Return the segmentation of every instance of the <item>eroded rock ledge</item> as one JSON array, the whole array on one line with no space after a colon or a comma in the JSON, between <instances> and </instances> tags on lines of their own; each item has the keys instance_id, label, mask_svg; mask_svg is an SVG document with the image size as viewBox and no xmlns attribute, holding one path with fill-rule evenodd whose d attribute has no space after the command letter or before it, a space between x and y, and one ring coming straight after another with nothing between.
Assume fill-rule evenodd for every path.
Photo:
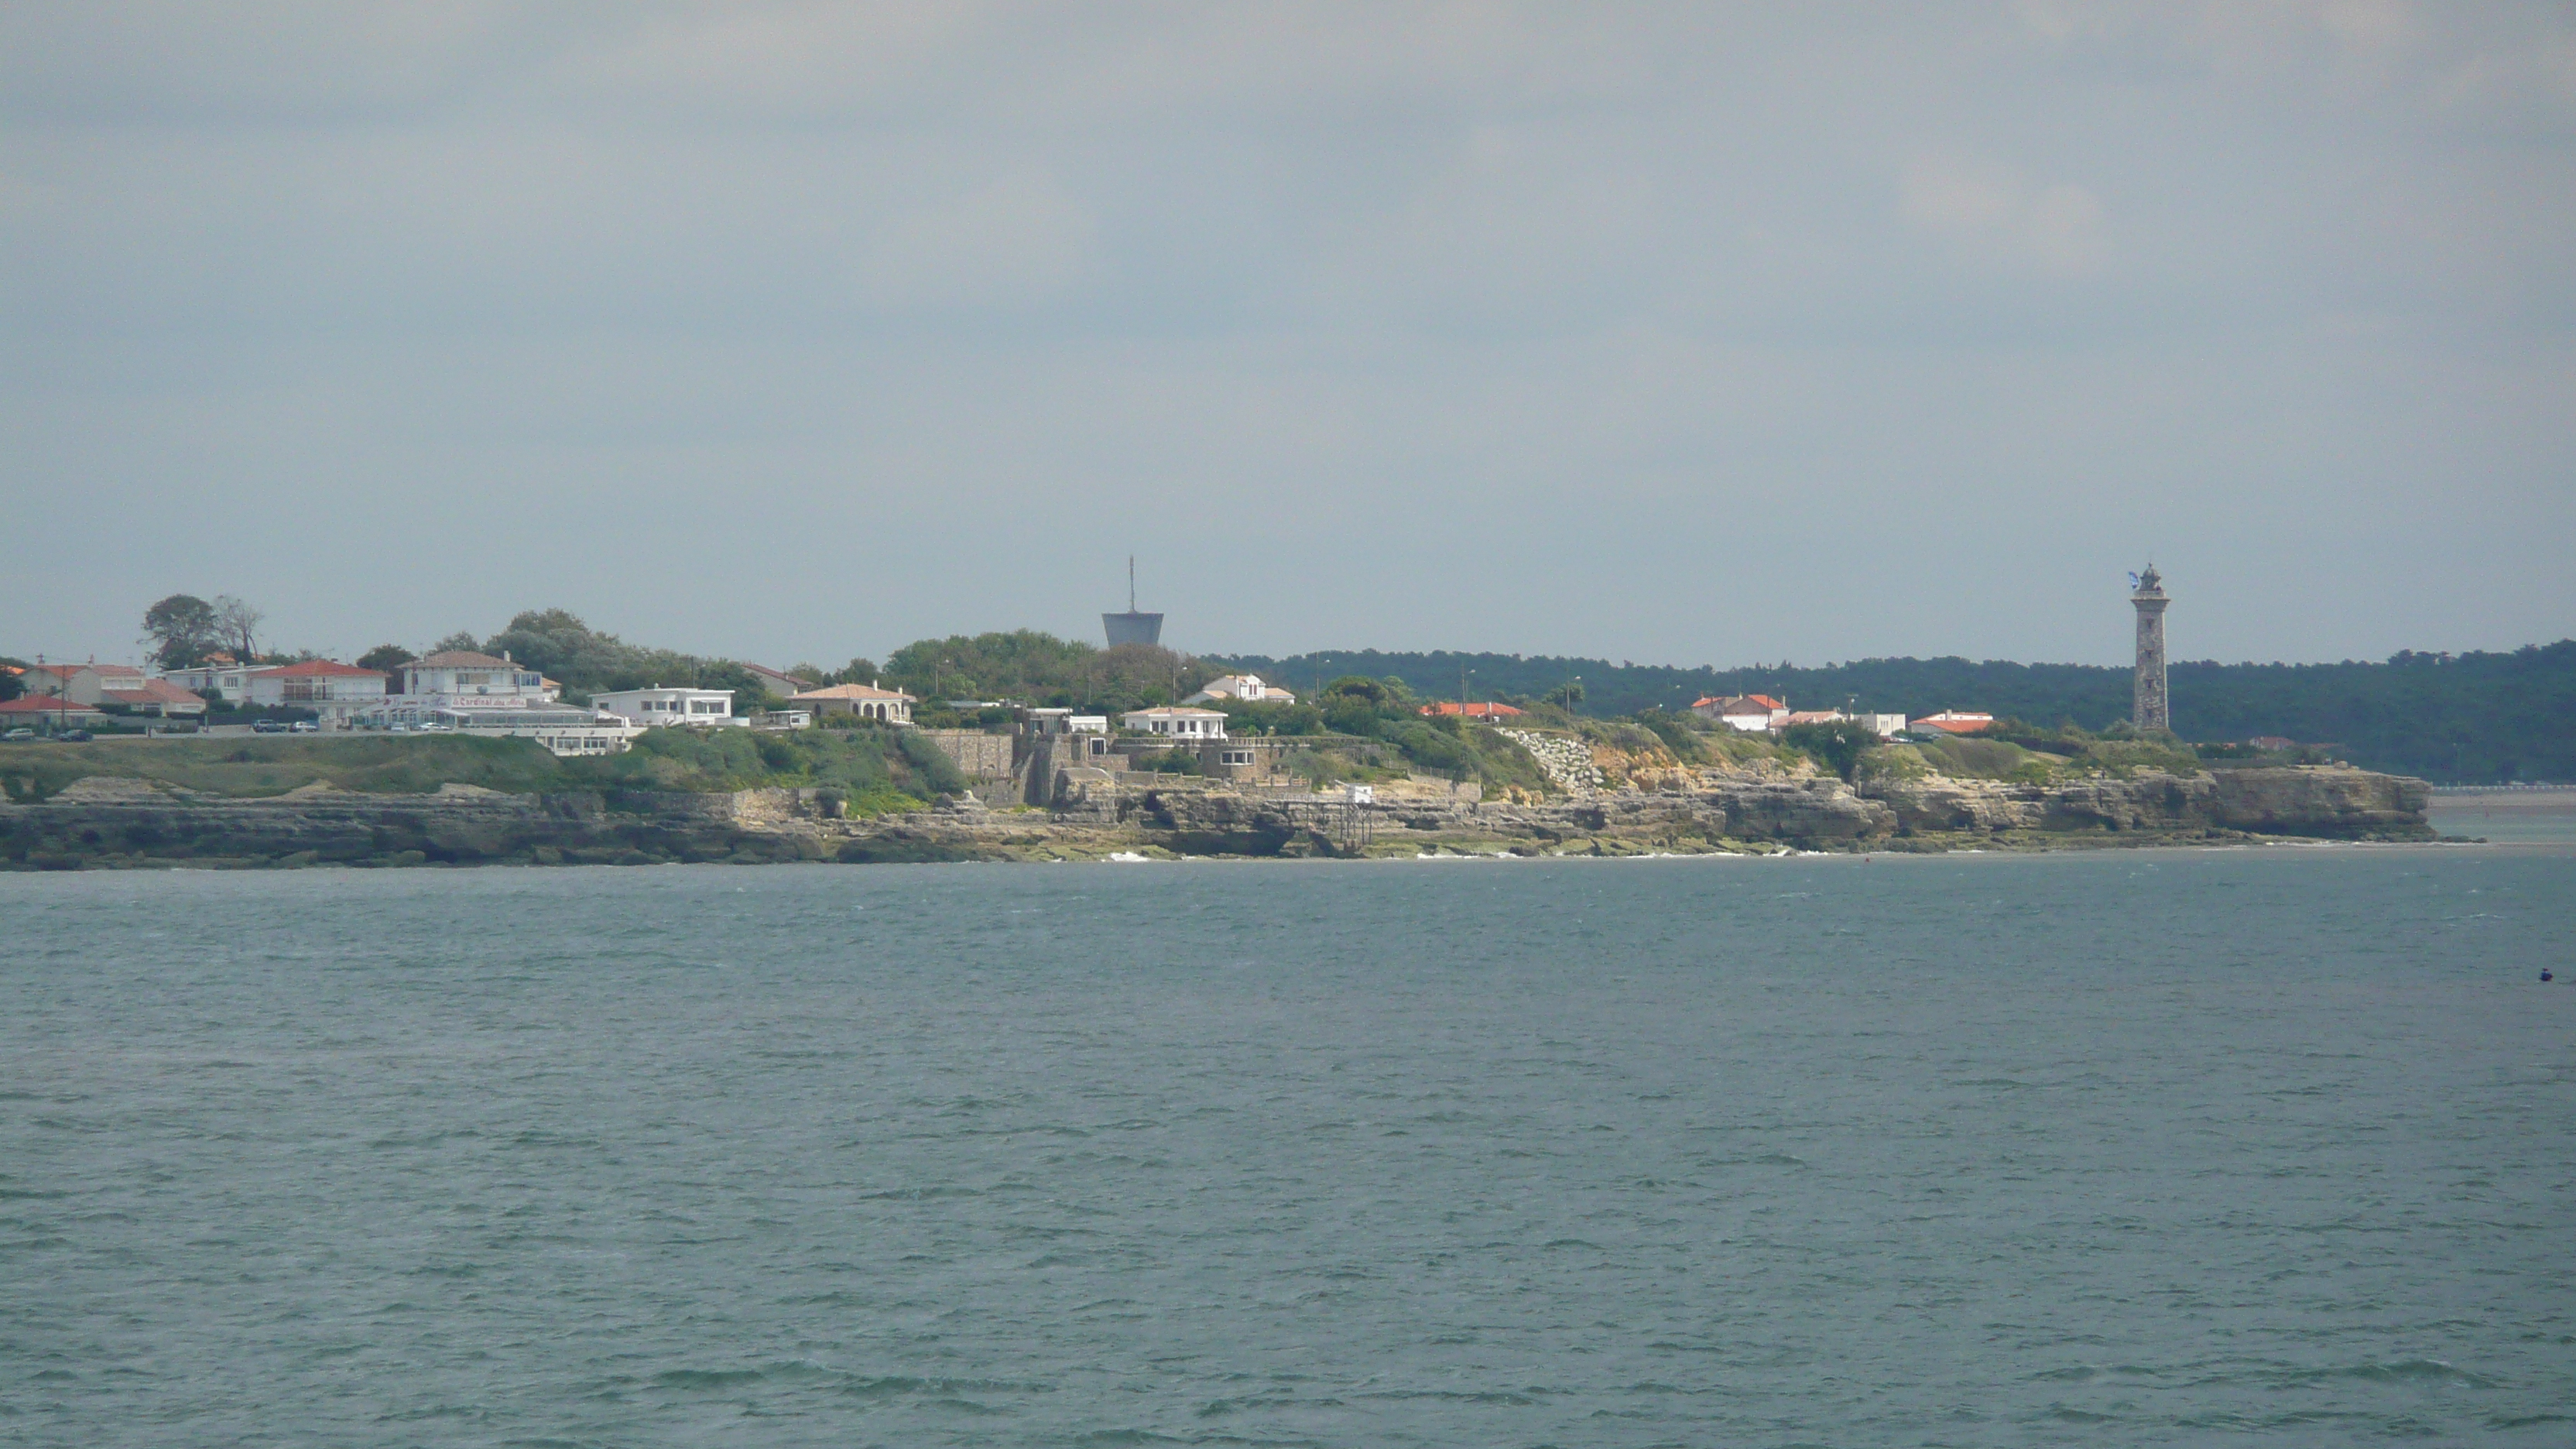
<instances>
[{"instance_id":1,"label":"eroded rock ledge","mask_svg":"<svg viewBox=\"0 0 2576 1449\"><path fill-rule=\"evenodd\" d=\"M1837 850L2041 849L2293 836L2345 840L2430 840L2424 782L2340 767L2159 774L2043 786L1936 777L1852 786L1834 778L1672 769L1637 787L1544 803L1488 801L1434 782L1381 787L1374 803L1203 788L1127 790L1073 800L1065 810L992 810L970 797L934 809L858 820L832 819L812 791L748 791L730 795L505 794L452 785L433 795L364 794L312 787L269 800L198 797L130 780L84 779L46 803L0 805L0 867L20 869L717 862L1101 859L1119 853L1256 857Z\"/></svg>"}]
</instances>

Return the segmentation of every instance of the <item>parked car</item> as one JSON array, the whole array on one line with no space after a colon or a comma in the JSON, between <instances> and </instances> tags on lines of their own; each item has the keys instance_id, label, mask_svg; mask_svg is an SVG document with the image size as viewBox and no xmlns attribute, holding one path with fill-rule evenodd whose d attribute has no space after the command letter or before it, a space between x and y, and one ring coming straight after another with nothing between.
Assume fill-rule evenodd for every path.
<instances>
[{"instance_id":1,"label":"parked car","mask_svg":"<svg viewBox=\"0 0 2576 1449\"><path fill-rule=\"evenodd\" d=\"M290 732L297 733L311 733L318 732L319 728L318 722L307 720L294 721L290 726Z\"/></svg>"},{"instance_id":2,"label":"parked car","mask_svg":"<svg viewBox=\"0 0 2576 1449\"><path fill-rule=\"evenodd\" d=\"M0 735L0 739L14 741L35 739L35 731L28 727L19 727L8 730L4 735Z\"/></svg>"},{"instance_id":3,"label":"parked car","mask_svg":"<svg viewBox=\"0 0 2576 1449\"><path fill-rule=\"evenodd\" d=\"M263 718L253 722L252 727L253 732L262 734L286 732L287 724L273 719Z\"/></svg>"},{"instance_id":4,"label":"parked car","mask_svg":"<svg viewBox=\"0 0 2576 1449\"><path fill-rule=\"evenodd\" d=\"M68 742L90 742L96 737L93 732L85 728L77 728L62 732L55 737L60 740Z\"/></svg>"}]
</instances>

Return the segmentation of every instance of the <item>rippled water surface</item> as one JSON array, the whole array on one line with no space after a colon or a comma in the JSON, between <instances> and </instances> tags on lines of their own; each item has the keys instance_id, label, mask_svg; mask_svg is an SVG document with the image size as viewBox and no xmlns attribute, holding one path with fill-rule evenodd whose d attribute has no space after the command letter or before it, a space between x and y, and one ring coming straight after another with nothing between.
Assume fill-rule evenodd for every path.
<instances>
[{"instance_id":1,"label":"rippled water surface","mask_svg":"<svg viewBox=\"0 0 2576 1449\"><path fill-rule=\"evenodd\" d=\"M422 871L0 877L9 936L0 1027L0 1442L52 1445L783 1444L1906 1445L2576 1441L2576 849L2323 849L1859 860Z\"/></svg>"}]
</instances>

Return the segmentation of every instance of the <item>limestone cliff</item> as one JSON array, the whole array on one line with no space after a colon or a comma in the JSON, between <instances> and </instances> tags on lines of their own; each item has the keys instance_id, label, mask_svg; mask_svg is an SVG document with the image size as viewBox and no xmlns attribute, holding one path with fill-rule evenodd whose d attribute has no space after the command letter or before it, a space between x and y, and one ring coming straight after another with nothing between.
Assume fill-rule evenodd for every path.
<instances>
[{"instance_id":1,"label":"limestone cliff","mask_svg":"<svg viewBox=\"0 0 2576 1449\"><path fill-rule=\"evenodd\" d=\"M1085 790L1058 809L991 809L970 795L935 809L852 820L834 818L833 799L818 791L758 790L729 794L515 794L451 785L433 795L367 794L312 787L269 799L218 799L121 779L84 779L44 803L0 805L0 866L22 869L159 866L247 866L1075 859L1122 853L1263 856L1477 853L1617 853L1803 849L1937 850L1972 845L2036 848L2297 836L2338 839L2430 839L2424 783L2345 768L2251 770L2038 784L1934 777L1852 784L1775 765L1732 770L1614 761L1619 786L1541 801L1481 798L1477 790L1434 781L1384 783L1373 801L1208 786Z\"/></svg>"},{"instance_id":2,"label":"limestone cliff","mask_svg":"<svg viewBox=\"0 0 2576 1449\"><path fill-rule=\"evenodd\" d=\"M1936 777L1866 783L1863 791L1892 810L1898 831L1909 836L2048 834L2070 837L2234 832L2342 839L2429 839L2430 787L2421 781L2340 767L2222 771L2189 776L2147 771L2125 780L2107 777L2053 785Z\"/></svg>"}]
</instances>

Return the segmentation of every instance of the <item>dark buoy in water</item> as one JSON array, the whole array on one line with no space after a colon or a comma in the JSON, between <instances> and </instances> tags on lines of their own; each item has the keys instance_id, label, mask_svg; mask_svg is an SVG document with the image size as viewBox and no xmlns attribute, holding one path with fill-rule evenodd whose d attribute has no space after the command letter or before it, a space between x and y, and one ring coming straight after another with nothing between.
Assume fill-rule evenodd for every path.
<instances>
[{"instance_id":1,"label":"dark buoy in water","mask_svg":"<svg viewBox=\"0 0 2576 1449\"><path fill-rule=\"evenodd\" d=\"M2540 973L2540 980L2544 983L2548 983L2554 980L2553 973L2547 968L2543 968Z\"/></svg>"}]
</instances>

